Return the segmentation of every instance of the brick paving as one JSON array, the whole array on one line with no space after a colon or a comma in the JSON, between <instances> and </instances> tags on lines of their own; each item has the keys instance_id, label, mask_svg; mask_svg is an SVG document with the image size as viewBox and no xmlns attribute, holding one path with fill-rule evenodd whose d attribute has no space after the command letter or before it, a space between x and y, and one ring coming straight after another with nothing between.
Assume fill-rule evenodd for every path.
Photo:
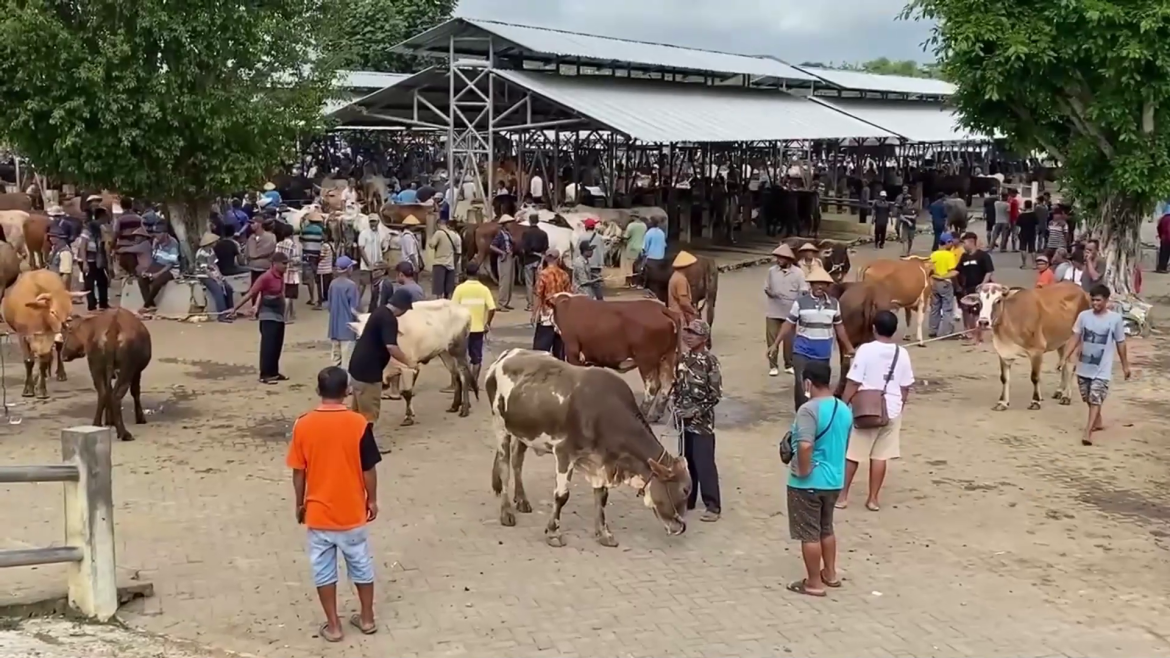
<instances>
[{"instance_id":1,"label":"brick paving","mask_svg":"<svg viewBox=\"0 0 1170 658\"><path fill-rule=\"evenodd\" d=\"M592 541L590 491L575 484L565 517L566 548L548 548L541 537L553 486L551 457L529 459L525 479L535 510L512 528L500 527L490 488L492 440L483 403L465 420L445 414L444 378L429 366L422 375L418 426L399 430L400 403L387 403L379 429L395 446L380 470L380 519L374 524L380 632L367 638L352 632L341 645L327 646L314 636L320 616L303 552L303 533L293 520L290 482L282 461L291 420L312 403L311 377L327 360L323 316L306 311L290 330L284 368L294 382L282 387L254 386L255 324L220 326L152 322L156 359L144 382L151 424L137 431L138 442L114 446L119 564L156 583L156 598L123 611L131 626L208 646L267 656L701 656L754 655L871 656L1060 656L1170 655L1170 617L1167 600L1167 441L1158 421L1170 410L1161 392L1170 381L1163 338L1133 343L1137 380L1115 384L1102 446L1078 446L1083 409L1047 403L1040 412L1027 412L1027 373L1016 368L1012 411L991 413L999 388L993 352L940 342L911 352L919 379L904 427L904 459L892 466L880 514L855 505L837 516L844 587L822 600L788 594L782 585L802 574L798 548L789 538L776 442L792 415L789 381L765 376L760 268L726 274L721 284L714 347L724 364L727 398L719 409L718 440L725 513L718 524L692 523L687 535L670 539L630 489L610 496L610 523L622 546L608 550ZM51 383L52 403L19 405L20 425L0 425L1 463L55 462L59 427L87 422L93 400L84 366L73 366L68 384ZM0 486L5 548L59 542L63 534L59 484ZM0 597L64 582L62 567L0 571ZM490 347L497 351L526 341L524 328L501 326ZM19 393L18 375L9 362L8 393ZM343 610L356 610L356 597L344 593ZM1044 370L1049 389L1056 378L1051 363ZM1007 282L1024 283L1018 271Z\"/></svg>"}]
</instances>

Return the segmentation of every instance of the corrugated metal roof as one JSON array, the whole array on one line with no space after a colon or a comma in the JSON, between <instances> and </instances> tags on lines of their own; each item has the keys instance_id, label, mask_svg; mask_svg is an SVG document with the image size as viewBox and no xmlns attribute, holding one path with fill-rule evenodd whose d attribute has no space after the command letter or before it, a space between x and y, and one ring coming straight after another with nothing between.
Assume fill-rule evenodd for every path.
<instances>
[{"instance_id":1,"label":"corrugated metal roof","mask_svg":"<svg viewBox=\"0 0 1170 658\"><path fill-rule=\"evenodd\" d=\"M497 74L554 102L637 139L650 143L691 142L700 143L893 137L891 133L812 102L775 90L739 89L590 76L572 77L501 69Z\"/></svg>"},{"instance_id":2,"label":"corrugated metal roof","mask_svg":"<svg viewBox=\"0 0 1170 658\"><path fill-rule=\"evenodd\" d=\"M955 92L955 86L942 80L891 75L885 75L854 71L847 71L809 67L798 67L801 71L811 74L832 85L845 90L896 93L914 95L949 96Z\"/></svg>"},{"instance_id":3,"label":"corrugated metal roof","mask_svg":"<svg viewBox=\"0 0 1170 658\"><path fill-rule=\"evenodd\" d=\"M814 81L815 77L785 63L773 59L578 33L556 29L470 18L456 18L408 40L396 48L405 51L424 51L441 54L448 51L448 39L453 35L464 37L489 35L505 43L495 43L497 48L508 47L520 50L522 54L583 59L585 64L632 64L640 66L702 73L737 74L774 77L783 80ZM487 43L478 44L464 42L456 44L456 54L482 54Z\"/></svg>"},{"instance_id":4,"label":"corrugated metal roof","mask_svg":"<svg viewBox=\"0 0 1170 658\"><path fill-rule=\"evenodd\" d=\"M409 77L408 74L391 73L364 71L338 70L337 75L337 81L336 86L344 89L377 90L391 86Z\"/></svg>"},{"instance_id":5,"label":"corrugated metal roof","mask_svg":"<svg viewBox=\"0 0 1170 658\"><path fill-rule=\"evenodd\" d=\"M979 142L988 141L986 137L972 133L960 125L958 111L941 103L917 101L888 101L884 100L827 98L813 97L815 102L870 124L878 126L907 140L915 142L932 143Z\"/></svg>"}]
</instances>

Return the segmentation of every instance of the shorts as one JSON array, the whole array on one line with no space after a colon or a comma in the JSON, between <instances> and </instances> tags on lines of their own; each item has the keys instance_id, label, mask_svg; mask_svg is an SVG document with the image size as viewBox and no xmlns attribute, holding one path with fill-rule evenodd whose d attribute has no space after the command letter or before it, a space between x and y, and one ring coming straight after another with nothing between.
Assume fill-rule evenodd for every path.
<instances>
[{"instance_id":1,"label":"shorts","mask_svg":"<svg viewBox=\"0 0 1170 658\"><path fill-rule=\"evenodd\" d=\"M886 426L878 428L860 429L854 428L850 436L847 452L846 459L858 463L874 460L881 461L900 458L900 433L902 416L889 420Z\"/></svg>"},{"instance_id":2,"label":"shorts","mask_svg":"<svg viewBox=\"0 0 1170 658\"><path fill-rule=\"evenodd\" d=\"M1104 379L1089 378L1078 375L1077 377L1078 385L1082 400L1090 405L1097 406L1101 406L1107 398L1109 392L1110 380Z\"/></svg>"},{"instance_id":3,"label":"shorts","mask_svg":"<svg viewBox=\"0 0 1170 658\"><path fill-rule=\"evenodd\" d=\"M360 414L371 424L376 424L380 416L382 388L382 382L368 383L355 380L351 377L351 388L352 392L351 409Z\"/></svg>"},{"instance_id":4,"label":"shorts","mask_svg":"<svg viewBox=\"0 0 1170 658\"><path fill-rule=\"evenodd\" d=\"M485 332L471 332L468 337L468 352L469 360L472 365L481 365L483 358L485 336Z\"/></svg>"},{"instance_id":5,"label":"shorts","mask_svg":"<svg viewBox=\"0 0 1170 658\"><path fill-rule=\"evenodd\" d=\"M299 284L292 284L286 283L284 286L284 297L287 299L298 299L299 295Z\"/></svg>"},{"instance_id":6,"label":"shorts","mask_svg":"<svg viewBox=\"0 0 1170 658\"><path fill-rule=\"evenodd\" d=\"M1018 236L1019 248L1022 252L1036 254L1036 234L1033 232L1027 232L1021 231Z\"/></svg>"},{"instance_id":7,"label":"shorts","mask_svg":"<svg viewBox=\"0 0 1170 658\"><path fill-rule=\"evenodd\" d=\"M834 508L841 490L826 490L798 489L790 486L787 490L789 525L792 539L806 543L817 542L834 534L833 522Z\"/></svg>"},{"instance_id":8,"label":"shorts","mask_svg":"<svg viewBox=\"0 0 1170 658\"><path fill-rule=\"evenodd\" d=\"M374 563L369 546L367 527L363 526L345 531L339 531L308 529L308 555L315 586L319 588L336 584L338 580L338 563L337 556L338 550L344 558L348 580L354 584L366 585L374 583Z\"/></svg>"},{"instance_id":9,"label":"shorts","mask_svg":"<svg viewBox=\"0 0 1170 658\"><path fill-rule=\"evenodd\" d=\"M310 255L306 254L303 259L302 266L302 274L306 281L313 279L318 275L317 271L321 258L320 254Z\"/></svg>"}]
</instances>

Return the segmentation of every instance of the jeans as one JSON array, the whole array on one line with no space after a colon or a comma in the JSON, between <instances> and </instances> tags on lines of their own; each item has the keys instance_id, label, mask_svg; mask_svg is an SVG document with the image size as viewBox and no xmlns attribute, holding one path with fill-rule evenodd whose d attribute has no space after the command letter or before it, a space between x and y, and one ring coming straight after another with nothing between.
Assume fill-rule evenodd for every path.
<instances>
[{"instance_id":1,"label":"jeans","mask_svg":"<svg viewBox=\"0 0 1170 658\"><path fill-rule=\"evenodd\" d=\"M537 325L534 332L533 345L533 350L548 352L558 359L564 360L564 346L561 337L553 326Z\"/></svg>"},{"instance_id":2,"label":"jeans","mask_svg":"<svg viewBox=\"0 0 1170 658\"><path fill-rule=\"evenodd\" d=\"M938 250L941 242L941 236L946 230L945 226L935 225L932 227L933 235L931 252Z\"/></svg>"},{"instance_id":3,"label":"jeans","mask_svg":"<svg viewBox=\"0 0 1170 658\"><path fill-rule=\"evenodd\" d=\"M884 248L886 241L888 226L888 222L875 222L874 227L874 243L876 248Z\"/></svg>"},{"instance_id":4,"label":"jeans","mask_svg":"<svg viewBox=\"0 0 1170 658\"><path fill-rule=\"evenodd\" d=\"M338 564L337 555L339 550L345 561L347 576L351 583L365 585L374 583L374 562L369 546L367 526L363 526L345 531L337 531L308 529L308 555L315 586L318 588L336 584L338 580Z\"/></svg>"},{"instance_id":5,"label":"jeans","mask_svg":"<svg viewBox=\"0 0 1170 658\"><path fill-rule=\"evenodd\" d=\"M109 279L106 270L91 262L87 264L86 270L83 274L83 284L87 294L87 309L91 311L102 309L109 309Z\"/></svg>"},{"instance_id":6,"label":"jeans","mask_svg":"<svg viewBox=\"0 0 1170 658\"><path fill-rule=\"evenodd\" d=\"M173 280L173 276L170 270L166 270L155 274L152 278L139 277L138 282L142 296L144 308L152 308L156 307L156 297L162 290L166 284Z\"/></svg>"},{"instance_id":7,"label":"jeans","mask_svg":"<svg viewBox=\"0 0 1170 658\"><path fill-rule=\"evenodd\" d=\"M279 367L285 331L285 322L277 320L259 320L260 341L259 358L260 378L273 378L280 374Z\"/></svg>"},{"instance_id":8,"label":"jeans","mask_svg":"<svg viewBox=\"0 0 1170 658\"><path fill-rule=\"evenodd\" d=\"M680 452L686 457L692 482L692 486L688 499L688 509L695 509L700 496L706 509L715 513L721 513L721 502L718 473L715 458L715 435L696 432L684 429L681 439L683 444Z\"/></svg>"},{"instance_id":9,"label":"jeans","mask_svg":"<svg viewBox=\"0 0 1170 658\"><path fill-rule=\"evenodd\" d=\"M817 360L797 353L792 356L794 383L793 389L794 407L794 414L805 403L809 400L805 394L803 383L803 375L804 369L807 364Z\"/></svg>"},{"instance_id":10,"label":"jeans","mask_svg":"<svg viewBox=\"0 0 1170 658\"><path fill-rule=\"evenodd\" d=\"M599 268L591 268L590 273L591 278L595 279L596 283L591 284L587 287L586 291L592 298L600 301L604 299L603 287L602 270Z\"/></svg>"},{"instance_id":11,"label":"jeans","mask_svg":"<svg viewBox=\"0 0 1170 658\"><path fill-rule=\"evenodd\" d=\"M218 320L222 322L227 322L231 320L223 313L229 310L233 307L232 300L232 290L229 284L224 280L218 280L210 278L204 278L200 280L204 287L207 293L209 310L220 314Z\"/></svg>"},{"instance_id":12,"label":"jeans","mask_svg":"<svg viewBox=\"0 0 1170 658\"><path fill-rule=\"evenodd\" d=\"M1009 236L1012 232L1010 224L1004 224L998 223L993 226L991 237L989 241L989 246L994 247L998 246L1001 251L1008 249L1008 240Z\"/></svg>"},{"instance_id":13,"label":"jeans","mask_svg":"<svg viewBox=\"0 0 1170 658\"><path fill-rule=\"evenodd\" d=\"M952 332L955 299L954 284L949 280L932 279L931 303L929 319L929 333L930 337L948 335Z\"/></svg>"}]
</instances>

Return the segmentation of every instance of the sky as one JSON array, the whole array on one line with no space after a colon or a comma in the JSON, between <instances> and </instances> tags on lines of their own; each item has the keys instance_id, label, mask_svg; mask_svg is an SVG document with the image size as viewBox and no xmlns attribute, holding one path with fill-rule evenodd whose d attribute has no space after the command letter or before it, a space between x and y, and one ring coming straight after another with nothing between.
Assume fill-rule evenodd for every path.
<instances>
[{"instance_id":1,"label":"sky","mask_svg":"<svg viewBox=\"0 0 1170 658\"><path fill-rule=\"evenodd\" d=\"M756 55L772 55L790 62L855 62L887 57L893 60L912 59L925 62L932 59L921 47L929 32L929 24L896 19L906 0L460 0L456 15L535 25L607 36Z\"/></svg>"}]
</instances>

